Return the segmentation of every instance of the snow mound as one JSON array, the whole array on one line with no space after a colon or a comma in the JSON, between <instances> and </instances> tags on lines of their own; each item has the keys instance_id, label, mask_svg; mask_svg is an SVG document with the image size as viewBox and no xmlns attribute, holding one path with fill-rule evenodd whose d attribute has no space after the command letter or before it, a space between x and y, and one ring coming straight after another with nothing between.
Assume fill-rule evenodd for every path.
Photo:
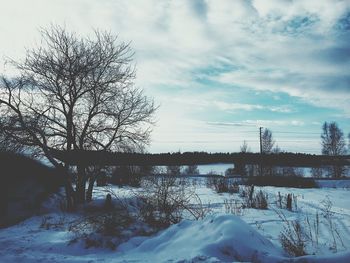
<instances>
[{"instance_id":1,"label":"snow mound","mask_svg":"<svg viewBox=\"0 0 350 263\"><path fill-rule=\"evenodd\" d=\"M155 262L163 262L169 260L178 261L187 260L191 261L214 260L224 262L240 261L279 262L286 256L280 249L275 247L271 242L238 217L231 215L212 215L201 221L184 221L178 224L172 226L156 236L145 240L133 239L126 243L121 245L118 250L130 255L134 254L138 258L144 254L143 258Z\"/></svg>"},{"instance_id":2,"label":"snow mound","mask_svg":"<svg viewBox=\"0 0 350 263\"><path fill-rule=\"evenodd\" d=\"M328 262L341 263L350 262L350 252L324 256L308 256L296 258L289 258L279 247L275 246L266 238L260 234L249 225L236 216L216 214L199 221L183 221L178 224L174 225L154 236L135 237L120 245L116 251L99 248L86 249L82 243L68 244L75 235L62 229L51 228L47 230L39 227L42 217L34 217L20 224L0 230L0 262L103 262L107 263L128 262L235 262L258 262L263 263L272 262ZM59 214L51 214L53 218ZM74 219L72 215L69 219Z\"/></svg>"}]
</instances>

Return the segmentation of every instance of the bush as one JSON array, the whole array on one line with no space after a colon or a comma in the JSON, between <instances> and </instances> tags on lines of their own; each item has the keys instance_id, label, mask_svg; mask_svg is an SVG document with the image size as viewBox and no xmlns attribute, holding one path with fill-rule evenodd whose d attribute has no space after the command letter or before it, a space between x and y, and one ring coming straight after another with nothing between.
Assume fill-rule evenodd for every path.
<instances>
[{"instance_id":1,"label":"bush","mask_svg":"<svg viewBox=\"0 0 350 263\"><path fill-rule=\"evenodd\" d=\"M184 169L183 174L186 175L199 175L199 170L197 165L189 165Z\"/></svg>"},{"instance_id":2,"label":"bush","mask_svg":"<svg viewBox=\"0 0 350 263\"><path fill-rule=\"evenodd\" d=\"M307 237L302 227L302 226L298 220L289 221L286 217L282 212L277 212L276 210L276 212L281 220L285 224L279 236L279 239L283 248L286 252L292 256L303 256L307 254L306 251L306 247Z\"/></svg>"},{"instance_id":3,"label":"bush","mask_svg":"<svg viewBox=\"0 0 350 263\"><path fill-rule=\"evenodd\" d=\"M304 234L301 225L299 221L292 221L287 223L287 225L281 233L279 237L282 246L287 253L293 256L302 256L306 255L305 246L306 246L305 241L304 237L303 239Z\"/></svg>"},{"instance_id":4,"label":"bush","mask_svg":"<svg viewBox=\"0 0 350 263\"><path fill-rule=\"evenodd\" d=\"M312 177L317 178L322 178L324 175L325 169L322 167L312 167L311 169L311 173Z\"/></svg>"},{"instance_id":5,"label":"bush","mask_svg":"<svg viewBox=\"0 0 350 263\"><path fill-rule=\"evenodd\" d=\"M142 176L141 176L139 167L135 166L117 166L113 171L110 179L110 183L120 186L125 186L140 187L141 185Z\"/></svg>"},{"instance_id":6,"label":"bush","mask_svg":"<svg viewBox=\"0 0 350 263\"><path fill-rule=\"evenodd\" d=\"M106 236L119 236L123 229L130 225L134 220L125 208L117 207L117 208L106 210L103 209L95 211L90 211L86 214L80 219L71 223L68 230L75 232L81 236L87 234L93 233L97 233Z\"/></svg>"},{"instance_id":7,"label":"bush","mask_svg":"<svg viewBox=\"0 0 350 263\"><path fill-rule=\"evenodd\" d=\"M332 241L331 249L337 252L337 250L339 242L345 248L343 241L339 232L338 227L334 219L334 213L332 209L333 204L327 195L325 199L321 201L322 206L321 211L321 213L326 222L326 224L332 237L333 243Z\"/></svg>"},{"instance_id":8,"label":"bush","mask_svg":"<svg viewBox=\"0 0 350 263\"><path fill-rule=\"evenodd\" d=\"M232 179L220 176L213 176L208 178L207 179L207 186L213 189L218 193L239 193L239 187L238 183L234 182Z\"/></svg>"},{"instance_id":9,"label":"bush","mask_svg":"<svg viewBox=\"0 0 350 263\"><path fill-rule=\"evenodd\" d=\"M267 209L268 207L268 194L260 190L254 195L252 204L252 208L261 209Z\"/></svg>"},{"instance_id":10,"label":"bush","mask_svg":"<svg viewBox=\"0 0 350 263\"><path fill-rule=\"evenodd\" d=\"M226 168L225 175L225 176L229 177L227 176L232 176L236 173L235 172L234 168L228 168L227 170Z\"/></svg>"},{"instance_id":11,"label":"bush","mask_svg":"<svg viewBox=\"0 0 350 263\"><path fill-rule=\"evenodd\" d=\"M312 254L316 254L318 251L320 230L322 221L323 221L322 231L328 231L331 239L330 243L326 243L332 251L337 252L339 244L344 248L346 248L341 237L338 227L334 219L334 212L332 212L332 203L328 197L321 202L322 206L321 211L317 211L314 217L306 215L303 221L299 220L288 220L282 211L275 211L284 224L283 229L279 236L280 241L282 246L286 252L293 256L301 256L307 254L306 248L310 249L313 248Z\"/></svg>"},{"instance_id":12,"label":"bush","mask_svg":"<svg viewBox=\"0 0 350 263\"><path fill-rule=\"evenodd\" d=\"M101 171L97 174L97 178L96 181L97 186L107 186L108 182L108 177L106 171Z\"/></svg>"},{"instance_id":13,"label":"bush","mask_svg":"<svg viewBox=\"0 0 350 263\"><path fill-rule=\"evenodd\" d=\"M185 213L189 214L192 218L196 219L203 218L209 211L202 204L199 198L192 189L186 186L186 184L182 183L182 179L174 176L166 175L154 176L146 178L143 182L143 187L144 191L137 195L139 214L142 220L153 227L159 228L163 228L181 221L184 217ZM191 201L197 201L197 205L191 204Z\"/></svg>"},{"instance_id":14,"label":"bush","mask_svg":"<svg viewBox=\"0 0 350 263\"><path fill-rule=\"evenodd\" d=\"M181 175L181 171L182 167L180 166L174 165L170 165L172 166L167 166L166 169L166 173L171 176L179 176Z\"/></svg>"},{"instance_id":15,"label":"bush","mask_svg":"<svg viewBox=\"0 0 350 263\"><path fill-rule=\"evenodd\" d=\"M268 194L264 192L261 190L256 193L254 191L254 185L250 185L252 186L246 186L239 195L243 198L243 202L242 207L245 208L265 209L268 209Z\"/></svg>"},{"instance_id":16,"label":"bush","mask_svg":"<svg viewBox=\"0 0 350 263\"><path fill-rule=\"evenodd\" d=\"M298 207L297 206L297 196L293 195L295 194L290 193L283 195L279 192L278 193L276 204L278 208L285 209L292 211L292 210L297 211Z\"/></svg>"},{"instance_id":17,"label":"bush","mask_svg":"<svg viewBox=\"0 0 350 263\"><path fill-rule=\"evenodd\" d=\"M246 186L248 185L244 186L243 186L242 190L240 192L240 197L245 198L250 198L248 199L252 200L252 196L254 192L254 185Z\"/></svg>"},{"instance_id":18,"label":"bush","mask_svg":"<svg viewBox=\"0 0 350 263\"><path fill-rule=\"evenodd\" d=\"M244 209L242 204L239 200L233 199L225 199L224 202L225 212L229 214L229 213L238 216L242 216L243 214Z\"/></svg>"},{"instance_id":19,"label":"bush","mask_svg":"<svg viewBox=\"0 0 350 263\"><path fill-rule=\"evenodd\" d=\"M83 240L85 248L96 247L102 247L112 249L114 250L120 243L129 239L128 231L124 231L136 220L127 209L127 208L120 203L116 205L100 206L86 207L82 217L70 223L68 230L74 233L75 237L69 243L73 243ZM111 199L111 195L109 195L109 199Z\"/></svg>"}]
</instances>

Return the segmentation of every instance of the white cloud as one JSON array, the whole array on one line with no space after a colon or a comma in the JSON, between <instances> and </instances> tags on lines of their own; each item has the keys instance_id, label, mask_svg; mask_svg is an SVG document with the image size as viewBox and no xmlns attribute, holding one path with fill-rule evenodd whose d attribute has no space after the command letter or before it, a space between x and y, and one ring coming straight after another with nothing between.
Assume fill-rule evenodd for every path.
<instances>
[{"instance_id":1,"label":"white cloud","mask_svg":"<svg viewBox=\"0 0 350 263\"><path fill-rule=\"evenodd\" d=\"M217 111L248 111L260 110L269 112L294 113L294 106L279 99L280 106L267 106L266 102L248 103L226 99L213 91L222 84L228 87L275 93L283 92L313 105L337 109L350 116L350 50L348 46L350 38L349 31L338 32L334 29L338 19L350 12L350 2L339 0L255 0L251 1L239 0L176 0L107 0L103 1L89 0L35 0L29 1L11 0L0 0L2 11L0 18L0 33L2 37L0 44L0 72L4 72L4 56L16 59L23 57L25 49L40 41L38 29L51 23L65 24L69 28L83 35L92 33L92 28L101 28L118 34L121 40L132 41L131 45L136 51L135 59L137 64L137 85L144 88L163 103L158 113L159 122L155 130L155 135L166 137L172 131L182 133L181 125L190 125L186 133L195 133L200 127L193 127L193 120L187 115L194 107L203 108L212 108ZM196 98L186 95L182 98L176 97L175 93L182 89L195 90ZM283 125L303 125L301 120L289 120L278 124ZM162 97L162 89L173 89L166 98ZM197 80L210 81L204 90L205 85ZM274 123L262 120L262 124L269 125Z\"/></svg>"}]
</instances>

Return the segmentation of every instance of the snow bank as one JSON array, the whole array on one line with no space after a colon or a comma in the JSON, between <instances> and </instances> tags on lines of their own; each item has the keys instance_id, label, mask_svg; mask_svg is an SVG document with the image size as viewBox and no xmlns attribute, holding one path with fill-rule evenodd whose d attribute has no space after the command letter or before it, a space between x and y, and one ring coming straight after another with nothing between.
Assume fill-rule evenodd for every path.
<instances>
[{"instance_id":1,"label":"snow bank","mask_svg":"<svg viewBox=\"0 0 350 263\"><path fill-rule=\"evenodd\" d=\"M142 255L144 259L148 257L148 261L159 262L170 260L178 261L182 260L207 259L213 259L226 262L241 261L278 262L285 256L281 250L273 246L271 242L239 218L232 215L212 215L201 221L184 221L165 230L157 236L148 239L144 241L136 248L131 248L134 241L133 239L119 247L119 250L129 254L138 255L138 259Z\"/></svg>"},{"instance_id":2,"label":"snow bank","mask_svg":"<svg viewBox=\"0 0 350 263\"><path fill-rule=\"evenodd\" d=\"M0 231L0 262L233 262L237 261L262 262L350 262L350 256L349 252L320 257L314 256L307 256L293 259L286 256L280 248L275 246L267 239L238 217L231 215L216 214L199 221L190 221L186 220L174 225L154 236L148 237L135 237L120 245L116 251L99 248L85 249L82 243L68 244L72 237L72 233L59 229L51 229L47 230L40 228L40 217L35 217L15 226Z\"/></svg>"},{"instance_id":3,"label":"snow bank","mask_svg":"<svg viewBox=\"0 0 350 263\"><path fill-rule=\"evenodd\" d=\"M223 200L233 198L240 200L238 194L231 195L224 193L218 194L201 183L196 185L196 192L204 204L210 203L213 214L200 221L191 221L185 220L164 230L153 236L140 236L139 228L133 226L128 230L133 238L120 245L116 251L105 248L86 248L83 238L74 243L70 242L75 239L75 235L67 230L70 222L80 218L81 214L72 214L60 213L58 209L53 209L59 200L59 196L47 202L48 210L53 212L44 216L50 218L50 222L65 222L57 227L46 229L41 226L45 218L41 216L33 217L20 224L0 230L0 262L137 262L233 262L238 261L263 262L350 262L350 224L350 210L348 198L349 189L326 188L304 189L276 187L256 187L265 191L269 194L271 209L266 210L246 209L241 218L231 215L222 214L225 210L223 204ZM307 215L312 218L316 211L321 211L323 198L328 197L333 202L334 222L342 236L343 246L339 243L338 248L339 253L334 254L334 250L328 249L331 244L331 236L328 230L322 225L319 238L319 246L317 250L306 250L317 255L294 258L288 257L282 250L278 237L283 227L283 223L276 215L276 210L275 202L278 191L282 194L293 193L298 197L298 211L283 211L289 220L301 219ZM124 187L108 189L114 190L125 204L129 203L136 189ZM107 189L95 187L94 192L95 202L103 202Z\"/></svg>"},{"instance_id":4,"label":"snow bank","mask_svg":"<svg viewBox=\"0 0 350 263\"><path fill-rule=\"evenodd\" d=\"M124 256L120 257L120 261L164 262L234 262L258 262L262 263L285 262L328 262L341 263L350 262L350 252L341 253L324 256L311 255L297 258L290 258L278 247L274 246L271 242L238 217L231 215L220 215L216 214L199 221L183 221L180 223L172 226L155 236L150 238L134 238L121 245L118 249Z\"/></svg>"}]
</instances>

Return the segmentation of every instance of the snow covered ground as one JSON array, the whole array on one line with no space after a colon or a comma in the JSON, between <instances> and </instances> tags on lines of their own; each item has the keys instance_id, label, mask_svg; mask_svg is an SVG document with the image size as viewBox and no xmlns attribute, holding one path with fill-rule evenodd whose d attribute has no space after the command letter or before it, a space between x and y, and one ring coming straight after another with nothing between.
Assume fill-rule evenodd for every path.
<instances>
[{"instance_id":1,"label":"snow covered ground","mask_svg":"<svg viewBox=\"0 0 350 263\"><path fill-rule=\"evenodd\" d=\"M54 209L48 214L34 217L14 226L0 230L0 262L234 262L238 261L259 262L350 262L350 205L349 200L350 192L349 188L333 188L303 189L276 187L256 187L255 191L262 190L268 194L269 206L268 210L261 210L249 208L234 212L240 216L234 215L228 211L226 204L235 202L240 203L242 199L239 194L230 194L226 193L218 194L206 186L204 179L197 178L195 184L191 182L189 187L193 187L205 206L210 207L210 213L203 219L197 221L191 220L185 220L153 235L148 236L140 234L143 226L133 226L128 229L129 240L120 240L118 247L114 250L106 248L85 248L83 241L71 242L76 239L76 233L67 230L68 224L78 218L80 214L67 214ZM282 249L279 236L286 224L281 217L281 213L289 220L300 220L301 224L307 229L307 218L311 224L315 222L317 213L320 220L318 244L308 242L306 249L309 255L291 260L287 253ZM282 195L291 193L297 197L297 206L291 211L279 208L276 203L278 199L278 191ZM125 204L140 189L126 187L122 188L113 187L111 188ZM94 198L102 201L106 193L104 188L95 187ZM331 222L324 216L327 211L331 217Z\"/></svg>"}]
</instances>

